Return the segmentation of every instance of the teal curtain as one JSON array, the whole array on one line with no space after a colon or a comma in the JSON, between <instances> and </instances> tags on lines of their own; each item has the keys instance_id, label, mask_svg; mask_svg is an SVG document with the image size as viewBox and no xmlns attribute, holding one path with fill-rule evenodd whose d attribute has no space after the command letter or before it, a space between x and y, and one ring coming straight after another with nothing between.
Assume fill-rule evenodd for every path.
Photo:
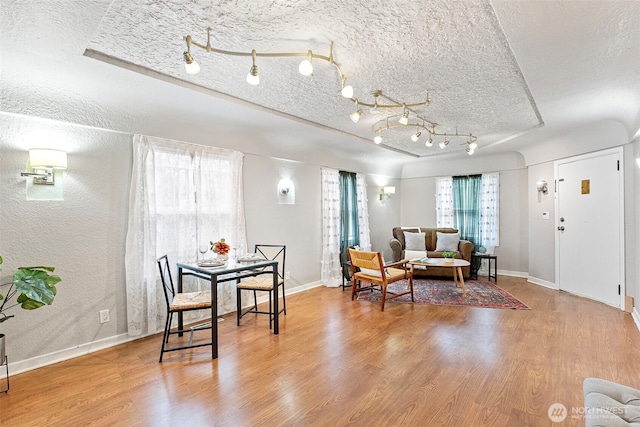
<instances>
[{"instance_id":1,"label":"teal curtain","mask_svg":"<svg viewBox=\"0 0 640 427\"><path fill-rule=\"evenodd\" d=\"M460 231L461 239L468 240L472 242L476 248L479 247L481 242L480 237L481 189L482 180L481 175L472 175L468 176L453 176L453 204L456 228Z\"/></svg>"},{"instance_id":2,"label":"teal curtain","mask_svg":"<svg viewBox=\"0 0 640 427\"><path fill-rule=\"evenodd\" d=\"M357 187L356 174L343 171L339 171L340 197L340 244L341 262L343 266L343 274L350 279L350 271L344 267L344 263L348 260L348 248L359 244L358 212L357 205Z\"/></svg>"}]
</instances>

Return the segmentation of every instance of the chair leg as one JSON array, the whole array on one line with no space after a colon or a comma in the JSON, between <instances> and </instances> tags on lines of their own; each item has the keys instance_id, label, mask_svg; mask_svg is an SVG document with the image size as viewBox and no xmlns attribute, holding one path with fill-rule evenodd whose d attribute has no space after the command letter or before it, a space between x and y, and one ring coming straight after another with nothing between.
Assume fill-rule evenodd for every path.
<instances>
[{"instance_id":1,"label":"chair leg","mask_svg":"<svg viewBox=\"0 0 640 427\"><path fill-rule=\"evenodd\" d=\"M286 314L286 304L285 291L284 282L282 286L282 290L283 308L283 312L285 316Z\"/></svg>"},{"instance_id":2,"label":"chair leg","mask_svg":"<svg viewBox=\"0 0 640 427\"><path fill-rule=\"evenodd\" d=\"M356 287L359 287L359 284L356 283L360 281L356 281L353 277L352 279L352 292L351 299L353 302L356 292Z\"/></svg>"},{"instance_id":3,"label":"chair leg","mask_svg":"<svg viewBox=\"0 0 640 427\"><path fill-rule=\"evenodd\" d=\"M242 308L241 295L241 290L238 288L236 288L236 293L237 293L236 297L237 301L237 326L240 326L240 321Z\"/></svg>"},{"instance_id":4,"label":"chair leg","mask_svg":"<svg viewBox=\"0 0 640 427\"><path fill-rule=\"evenodd\" d=\"M160 357L159 359L159 363L161 363L163 358L163 355L165 351L165 344L168 343L170 326L171 324L173 313L169 312L165 323L165 327L164 331L162 344Z\"/></svg>"},{"instance_id":5,"label":"chair leg","mask_svg":"<svg viewBox=\"0 0 640 427\"><path fill-rule=\"evenodd\" d=\"M272 292L270 291L268 292L269 298L269 304L268 308L269 314L269 329L272 329L272 325L274 313L275 309L274 311L272 300ZM274 314L277 315L277 314L278 313Z\"/></svg>"},{"instance_id":6,"label":"chair leg","mask_svg":"<svg viewBox=\"0 0 640 427\"><path fill-rule=\"evenodd\" d=\"M381 311L383 312L384 310L386 298L387 285L383 283L382 288L382 294Z\"/></svg>"},{"instance_id":7,"label":"chair leg","mask_svg":"<svg viewBox=\"0 0 640 427\"><path fill-rule=\"evenodd\" d=\"M254 300L254 310L258 311L257 310L257 294L256 290L253 290Z\"/></svg>"}]
</instances>

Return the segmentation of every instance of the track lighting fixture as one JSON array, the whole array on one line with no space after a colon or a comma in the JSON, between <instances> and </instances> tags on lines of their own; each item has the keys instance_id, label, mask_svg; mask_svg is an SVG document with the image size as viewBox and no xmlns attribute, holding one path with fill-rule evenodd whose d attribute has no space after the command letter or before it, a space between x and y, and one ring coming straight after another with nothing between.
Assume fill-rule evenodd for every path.
<instances>
[{"instance_id":1,"label":"track lighting fixture","mask_svg":"<svg viewBox=\"0 0 640 427\"><path fill-rule=\"evenodd\" d=\"M254 86L258 85L260 81L258 73L258 68L256 64L256 52L257 51L253 50L252 53L253 64L246 78L247 83Z\"/></svg>"},{"instance_id":2,"label":"track lighting fixture","mask_svg":"<svg viewBox=\"0 0 640 427\"><path fill-rule=\"evenodd\" d=\"M307 54L308 58L302 61L299 65L299 71L302 75L309 76L313 73L313 66L311 62L313 57L312 51L310 49Z\"/></svg>"},{"instance_id":3,"label":"track lighting fixture","mask_svg":"<svg viewBox=\"0 0 640 427\"><path fill-rule=\"evenodd\" d=\"M349 99L353 97L354 91L352 86L350 85L345 85L346 78L343 75L341 78L341 87L342 85L341 94L342 96Z\"/></svg>"},{"instance_id":4,"label":"track lighting fixture","mask_svg":"<svg viewBox=\"0 0 640 427\"><path fill-rule=\"evenodd\" d=\"M362 112L362 110L358 109L358 103L357 98L355 102L356 111L354 112L350 115L350 119L355 123L357 123L360 119Z\"/></svg>"},{"instance_id":5,"label":"track lighting fixture","mask_svg":"<svg viewBox=\"0 0 640 427\"><path fill-rule=\"evenodd\" d=\"M421 131L420 133L418 126L416 126L416 133L411 136L411 140L416 143L421 135Z\"/></svg>"},{"instance_id":6,"label":"track lighting fixture","mask_svg":"<svg viewBox=\"0 0 640 427\"><path fill-rule=\"evenodd\" d=\"M200 70L200 65L196 62L188 51L186 51L183 53L185 65L185 70L187 74L194 75L198 74Z\"/></svg>"},{"instance_id":7,"label":"track lighting fixture","mask_svg":"<svg viewBox=\"0 0 640 427\"><path fill-rule=\"evenodd\" d=\"M403 104L403 114L399 120L399 123L403 125L407 125L408 123L409 111L406 109L406 105Z\"/></svg>"},{"instance_id":8,"label":"track lighting fixture","mask_svg":"<svg viewBox=\"0 0 640 427\"><path fill-rule=\"evenodd\" d=\"M424 101L413 103L400 102L383 94L381 90L372 90L373 102L369 103L353 98L354 92L353 86L346 84L346 79L339 66L334 60L333 53L333 43L331 43L328 56L315 54L310 50L303 52L279 52L259 53L254 49L249 52L230 51L216 48L211 45L211 36L212 28L207 29L207 44L201 44L193 40L191 35L183 36L187 49L183 53L185 71L192 76L200 72L200 66L193 57L191 53L191 47L195 46L209 53L238 57L247 56L252 57L252 65L246 79L249 84L258 85L260 81L256 60L258 56L274 58L289 58L294 57L303 58L299 65L298 69L301 74L308 76L313 74L314 68L312 61L317 60L324 61L330 65L334 66L338 73L341 96L355 103L355 111L348 116L355 123L359 122L363 113L360 107L365 107L370 114L385 114L386 126L379 126L380 121L372 126L375 134L374 142L379 145L382 141L382 131L407 126L411 126L415 124L410 122L410 116L416 119L416 133L410 136L412 141L417 142L424 131L428 132L428 139L425 143L425 147L431 147L433 143L432 136L444 136L445 140L438 145L444 149L448 144L447 135L436 132L434 123L428 121L422 114L421 109L430 105L429 93ZM477 146L475 142L477 138L471 134L459 135L456 129L456 134L450 137L469 137L467 150L471 155ZM389 124L389 118L398 118L398 122L392 125ZM402 108L402 114L390 112Z\"/></svg>"}]
</instances>

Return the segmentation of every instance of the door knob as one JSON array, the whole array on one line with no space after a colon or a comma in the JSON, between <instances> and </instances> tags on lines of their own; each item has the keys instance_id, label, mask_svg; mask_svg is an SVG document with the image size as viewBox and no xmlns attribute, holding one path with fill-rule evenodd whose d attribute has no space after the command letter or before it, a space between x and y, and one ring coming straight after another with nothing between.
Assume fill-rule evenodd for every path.
<instances>
[{"instance_id":1,"label":"door knob","mask_svg":"<svg viewBox=\"0 0 640 427\"><path fill-rule=\"evenodd\" d=\"M562 231L566 230L565 229L565 227L563 226L559 226L558 225L557 230Z\"/></svg>"}]
</instances>

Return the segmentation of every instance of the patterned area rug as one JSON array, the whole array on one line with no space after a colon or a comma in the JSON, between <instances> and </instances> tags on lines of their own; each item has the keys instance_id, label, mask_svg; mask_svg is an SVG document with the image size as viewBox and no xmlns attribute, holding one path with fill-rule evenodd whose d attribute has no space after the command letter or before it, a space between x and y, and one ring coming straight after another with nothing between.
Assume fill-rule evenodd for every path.
<instances>
[{"instance_id":1,"label":"patterned area rug","mask_svg":"<svg viewBox=\"0 0 640 427\"><path fill-rule=\"evenodd\" d=\"M462 288L455 286L453 280L414 279L414 303L451 306L464 306L494 308L527 309L530 308L512 295L491 282L471 280L465 281L467 296L463 296ZM375 302L381 302L381 295L379 291L368 292L364 291L358 294L358 299ZM407 284L405 279L389 285L388 291L397 292L406 290ZM404 295L386 302L388 303L411 303L411 295Z\"/></svg>"}]
</instances>

